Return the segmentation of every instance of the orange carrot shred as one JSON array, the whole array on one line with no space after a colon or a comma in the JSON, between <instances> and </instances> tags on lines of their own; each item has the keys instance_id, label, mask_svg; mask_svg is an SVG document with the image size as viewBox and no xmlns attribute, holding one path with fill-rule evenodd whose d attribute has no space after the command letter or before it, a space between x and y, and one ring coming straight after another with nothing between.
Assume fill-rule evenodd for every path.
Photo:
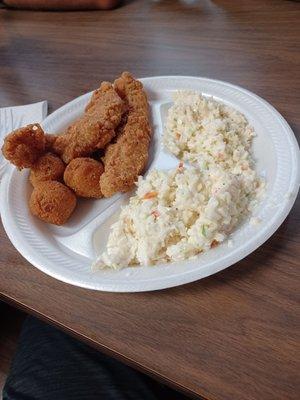
<instances>
[{"instance_id":1,"label":"orange carrot shred","mask_svg":"<svg viewBox=\"0 0 300 400\"><path fill-rule=\"evenodd\" d=\"M158 193L155 191L150 191L152 192L147 192L143 197L144 200L151 199L157 197Z\"/></svg>"}]
</instances>

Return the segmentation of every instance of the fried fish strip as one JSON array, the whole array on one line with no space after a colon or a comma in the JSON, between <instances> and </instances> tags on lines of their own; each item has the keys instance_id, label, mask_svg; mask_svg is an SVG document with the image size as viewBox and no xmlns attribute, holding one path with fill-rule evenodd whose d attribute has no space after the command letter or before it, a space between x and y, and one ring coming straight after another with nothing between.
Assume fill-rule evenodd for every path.
<instances>
[{"instance_id":1,"label":"fried fish strip","mask_svg":"<svg viewBox=\"0 0 300 400\"><path fill-rule=\"evenodd\" d=\"M115 81L114 85L117 92L128 105L128 115L126 123L122 127L115 143L108 145L104 159L104 163L105 169L100 178L100 185L102 193L105 197L109 197L119 191L125 192L131 189L138 176L144 169L148 160L148 153L151 136L151 131L148 113L148 105L147 98L141 83L136 80L128 73L123 73L121 77Z\"/></svg>"},{"instance_id":2,"label":"fried fish strip","mask_svg":"<svg viewBox=\"0 0 300 400\"><path fill-rule=\"evenodd\" d=\"M133 113L144 116L148 119L149 111L149 107L148 103L147 96L144 90L141 82L133 78L133 76L128 72L123 72L121 76L115 80L114 84L114 88L120 97L127 103L128 107L128 112Z\"/></svg>"},{"instance_id":3,"label":"fried fish strip","mask_svg":"<svg viewBox=\"0 0 300 400\"><path fill-rule=\"evenodd\" d=\"M148 161L148 151L150 140L150 128L149 121L143 116L129 115L127 123L122 134L120 135L115 143L108 146L104 159L105 170L100 179L100 187L102 192L105 197L109 197L118 192L125 192L131 189L137 179L138 175L142 173Z\"/></svg>"},{"instance_id":4,"label":"fried fish strip","mask_svg":"<svg viewBox=\"0 0 300 400\"><path fill-rule=\"evenodd\" d=\"M59 136L54 143L54 151L60 155L65 163L69 163L74 158L90 155L93 151L105 147L115 135L115 129L120 123L122 115L125 110L125 105L123 101L116 92L111 84L107 82L103 82L98 90L95 91L89 103L86 108L84 115L72 124L64 135Z\"/></svg>"}]
</instances>

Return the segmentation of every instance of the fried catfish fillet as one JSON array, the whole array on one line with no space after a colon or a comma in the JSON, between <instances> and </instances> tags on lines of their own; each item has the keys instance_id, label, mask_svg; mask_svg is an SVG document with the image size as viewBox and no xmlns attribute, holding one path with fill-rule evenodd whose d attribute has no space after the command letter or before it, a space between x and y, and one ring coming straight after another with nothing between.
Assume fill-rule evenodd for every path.
<instances>
[{"instance_id":1,"label":"fried catfish fillet","mask_svg":"<svg viewBox=\"0 0 300 400\"><path fill-rule=\"evenodd\" d=\"M56 140L53 146L55 152L61 156L64 162L68 164L72 159L89 155L96 150L104 148L111 140L115 135L115 130L120 122L125 109L125 105L123 100L119 96L111 84L107 82L103 82L100 87L94 93L89 103L86 108L84 115L72 124L64 135L59 136Z\"/></svg>"},{"instance_id":2,"label":"fried catfish fillet","mask_svg":"<svg viewBox=\"0 0 300 400\"><path fill-rule=\"evenodd\" d=\"M118 192L125 192L131 189L137 179L138 175L142 173L147 163L148 159L149 146L151 138L151 129L149 120L148 103L146 94L141 83L133 78L129 73L125 72L115 81L114 86L117 92L127 105L128 109L127 121L122 125L118 136L115 143L108 144L104 159L104 172L100 178L100 185L102 193L105 197L109 197Z\"/></svg>"}]
</instances>

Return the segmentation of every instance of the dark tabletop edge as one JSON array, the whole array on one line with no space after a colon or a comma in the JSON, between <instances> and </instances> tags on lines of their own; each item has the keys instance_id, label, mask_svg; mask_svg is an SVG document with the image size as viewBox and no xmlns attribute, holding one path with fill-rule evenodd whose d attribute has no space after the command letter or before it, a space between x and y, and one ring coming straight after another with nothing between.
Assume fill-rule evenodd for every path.
<instances>
[{"instance_id":1,"label":"dark tabletop edge","mask_svg":"<svg viewBox=\"0 0 300 400\"><path fill-rule=\"evenodd\" d=\"M204 394L200 395L175 382L160 374L121 354L102 344L98 343L84 335L77 332L65 325L60 323L54 319L48 317L44 314L11 297L4 294L5 293L0 292L0 300L26 313L34 316L62 330L71 336L83 342L97 350L102 352L107 355L112 357L141 372L146 374L156 380L176 390L193 399L202 400L214 400L214 397L208 397Z\"/></svg>"}]
</instances>

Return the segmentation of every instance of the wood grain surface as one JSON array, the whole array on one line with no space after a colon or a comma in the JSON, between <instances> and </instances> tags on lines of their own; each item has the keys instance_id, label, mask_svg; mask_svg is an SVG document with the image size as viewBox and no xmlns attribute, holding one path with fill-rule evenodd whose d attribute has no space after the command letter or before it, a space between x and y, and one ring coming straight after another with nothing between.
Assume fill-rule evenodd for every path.
<instances>
[{"instance_id":1,"label":"wood grain surface","mask_svg":"<svg viewBox=\"0 0 300 400\"><path fill-rule=\"evenodd\" d=\"M299 398L299 312L300 204L299 198L290 215L273 237L247 258L219 274L185 286L157 292L136 294L115 294L96 292L70 286L50 278L33 267L14 249L4 231L0 227L0 293L4 299L59 326L99 349L103 350L193 396L211 400L290 400ZM189 6L179 1L126 1L124 6L110 12L35 12L0 10L0 106L24 104L48 99L51 111L77 96L97 87L100 81L112 79L123 70L129 70L138 77L169 74L194 75L221 79L250 89L274 105L288 121L299 139L300 127L300 3L280 0L198 1Z\"/></svg>"}]
</instances>

